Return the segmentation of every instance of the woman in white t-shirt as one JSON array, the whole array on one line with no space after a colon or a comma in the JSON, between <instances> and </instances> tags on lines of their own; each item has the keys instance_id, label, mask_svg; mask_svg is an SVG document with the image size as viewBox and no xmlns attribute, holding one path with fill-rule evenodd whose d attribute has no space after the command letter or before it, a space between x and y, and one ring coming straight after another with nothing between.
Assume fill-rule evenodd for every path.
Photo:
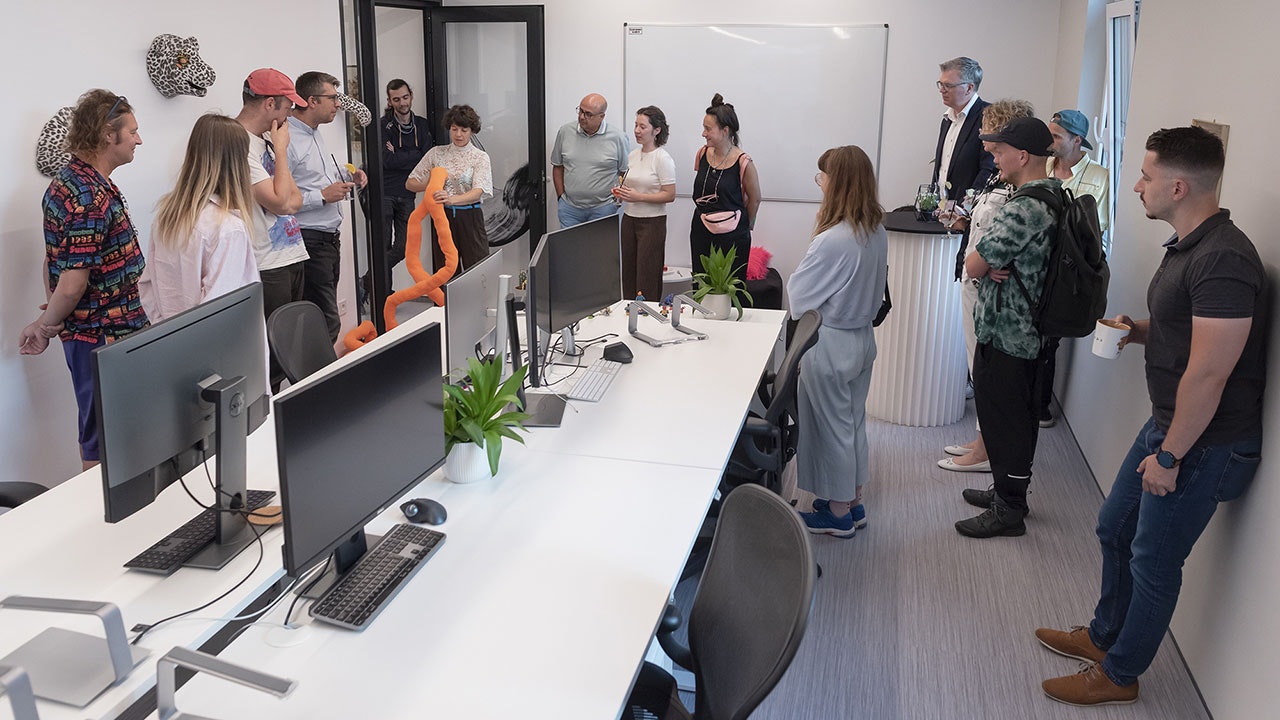
<instances>
[{"instance_id":1,"label":"woman in white t-shirt","mask_svg":"<svg viewBox=\"0 0 1280 720\"><path fill-rule=\"evenodd\" d=\"M629 153L629 169L621 186L614 189L614 195L622 202L624 211L621 223L621 251L623 297L629 299L642 295L648 300L661 301L663 292L662 280L667 226L666 205L675 199L675 167L673 159L661 146L665 144L669 135L669 127L663 111L654 106L646 106L637 112L633 134L639 147Z\"/></svg>"},{"instance_id":2,"label":"woman in white t-shirt","mask_svg":"<svg viewBox=\"0 0 1280 720\"><path fill-rule=\"evenodd\" d=\"M235 119L217 114L207 114L199 118L193 128L175 188L160 199L152 229L151 246L139 288L143 307L154 324L226 293L260 280L252 243L252 214L255 210L248 165L249 136Z\"/></svg>"},{"instance_id":3,"label":"woman in white t-shirt","mask_svg":"<svg viewBox=\"0 0 1280 720\"><path fill-rule=\"evenodd\" d=\"M475 110L469 105L454 105L447 110L442 123L450 136L450 144L432 147L411 173L404 187L415 193L425 191L433 167L444 167L449 173L444 189L434 192L434 199L444 206L458 256L457 274L482 261L489 253L489 243L481 204L482 200L493 196L491 161L487 153L473 144L471 137L481 131L481 121ZM442 268L445 259L437 238L432 244L436 269ZM432 230L435 239L434 224Z\"/></svg>"}]
</instances>

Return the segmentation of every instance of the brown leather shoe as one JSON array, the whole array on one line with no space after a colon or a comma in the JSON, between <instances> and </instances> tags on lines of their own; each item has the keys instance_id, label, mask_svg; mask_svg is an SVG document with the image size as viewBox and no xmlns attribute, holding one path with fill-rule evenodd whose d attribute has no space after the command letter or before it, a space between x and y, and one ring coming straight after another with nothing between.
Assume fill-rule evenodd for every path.
<instances>
[{"instance_id":1,"label":"brown leather shoe","mask_svg":"<svg viewBox=\"0 0 1280 720\"><path fill-rule=\"evenodd\" d=\"M1035 631L1036 638L1048 649L1063 656L1087 662L1101 662L1107 653L1097 648L1092 641L1088 633L1088 629L1083 626L1075 626L1068 631L1064 631L1048 628L1040 628Z\"/></svg>"},{"instance_id":2,"label":"brown leather shoe","mask_svg":"<svg viewBox=\"0 0 1280 720\"><path fill-rule=\"evenodd\" d=\"M1138 699L1139 686L1137 681L1128 686L1119 686L1112 682L1097 663L1088 663L1076 674L1047 680L1042 683L1043 692L1051 699L1067 704L1078 706L1092 706L1110 704L1130 704Z\"/></svg>"}]
</instances>

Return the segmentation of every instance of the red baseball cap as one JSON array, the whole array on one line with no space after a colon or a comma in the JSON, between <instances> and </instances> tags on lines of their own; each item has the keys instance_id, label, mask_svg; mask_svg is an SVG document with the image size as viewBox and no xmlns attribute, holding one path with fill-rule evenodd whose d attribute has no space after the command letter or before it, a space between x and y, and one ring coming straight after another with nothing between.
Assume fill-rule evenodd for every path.
<instances>
[{"instance_id":1,"label":"red baseball cap","mask_svg":"<svg viewBox=\"0 0 1280 720\"><path fill-rule=\"evenodd\" d=\"M245 93L258 97L286 96L297 106L304 108L308 106L307 102L297 94L293 81L285 74L273 68L260 68L250 73L244 84Z\"/></svg>"}]
</instances>

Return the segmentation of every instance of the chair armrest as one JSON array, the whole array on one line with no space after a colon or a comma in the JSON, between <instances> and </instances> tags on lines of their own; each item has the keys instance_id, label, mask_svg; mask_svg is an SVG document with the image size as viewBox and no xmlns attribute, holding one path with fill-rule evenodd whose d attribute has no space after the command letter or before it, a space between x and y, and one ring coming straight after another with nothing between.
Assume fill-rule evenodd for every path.
<instances>
[{"instance_id":1,"label":"chair armrest","mask_svg":"<svg viewBox=\"0 0 1280 720\"><path fill-rule=\"evenodd\" d=\"M692 670L692 656L689 648L675 639L674 632L683 624L683 619L679 610L674 604L668 604L659 625L657 636L660 645L664 651L675 663L688 670Z\"/></svg>"}]
</instances>

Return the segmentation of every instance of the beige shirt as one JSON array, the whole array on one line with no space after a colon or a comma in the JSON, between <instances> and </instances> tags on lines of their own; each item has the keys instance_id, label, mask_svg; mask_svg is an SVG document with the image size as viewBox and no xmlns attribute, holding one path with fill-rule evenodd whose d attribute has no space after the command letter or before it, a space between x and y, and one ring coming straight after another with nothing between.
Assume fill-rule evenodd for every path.
<instances>
[{"instance_id":1,"label":"beige shirt","mask_svg":"<svg viewBox=\"0 0 1280 720\"><path fill-rule=\"evenodd\" d=\"M1086 155L1072 168L1072 176L1062 181L1062 187L1071 190L1074 195L1089 194L1095 198L1098 210L1100 230L1105 234L1109 227L1109 171ZM1047 172L1050 177L1055 177L1054 170L1057 158L1051 156L1047 162Z\"/></svg>"}]
</instances>

